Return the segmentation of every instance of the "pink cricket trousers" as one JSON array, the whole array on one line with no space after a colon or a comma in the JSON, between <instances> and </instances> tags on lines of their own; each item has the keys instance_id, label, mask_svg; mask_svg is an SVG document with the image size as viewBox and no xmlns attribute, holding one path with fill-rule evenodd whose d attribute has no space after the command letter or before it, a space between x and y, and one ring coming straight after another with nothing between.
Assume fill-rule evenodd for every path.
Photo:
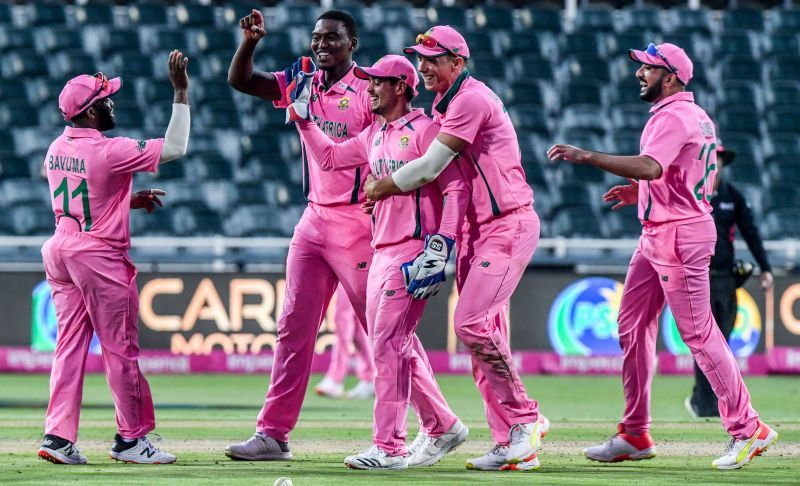
<instances>
[{"instance_id":1,"label":"pink cricket trousers","mask_svg":"<svg viewBox=\"0 0 800 486\"><path fill-rule=\"evenodd\" d=\"M518 423L532 423L538 419L538 403L529 397L512 361L506 319L509 301L534 253L539 240L540 228L539 218L532 207L528 206L476 226L466 225L458 247L457 276L459 298L454 317L455 333L472 355L474 380L483 398L487 420L494 440L497 444L508 445L508 433L511 426Z\"/></svg>"},{"instance_id":2,"label":"pink cricket trousers","mask_svg":"<svg viewBox=\"0 0 800 486\"><path fill-rule=\"evenodd\" d=\"M434 437L442 436L458 419L450 409L434 377L429 361L420 341L415 332L427 301L412 298L406 290L400 265L414 259L424 248L421 240L412 240L401 244L377 250L374 257L368 285L367 302L367 318L370 336L375 350L376 373L373 442L391 456L408 454L405 446L408 408L410 402L419 420L421 430Z\"/></svg>"},{"instance_id":3,"label":"pink cricket trousers","mask_svg":"<svg viewBox=\"0 0 800 486\"><path fill-rule=\"evenodd\" d=\"M101 345L106 376L115 406L118 433L128 439L143 437L155 428L154 410L150 388L138 365L138 293L136 283L136 270L126 251L113 248L101 240L79 233L70 233L59 229L43 246L42 253L47 278L51 287L58 323L58 339L51 372L50 389L50 400L46 415L45 432L75 442L77 438L86 358L94 330Z\"/></svg>"},{"instance_id":4,"label":"pink cricket trousers","mask_svg":"<svg viewBox=\"0 0 800 486\"><path fill-rule=\"evenodd\" d=\"M335 341L331 351L331 361L325 377L337 383L342 383L347 375L350 357L354 356L357 360L356 375L360 381L373 382L375 375L375 367L371 343L364 329L359 322L355 310L340 286L337 290L335 301L334 316L335 326L334 330Z\"/></svg>"},{"instance_id":5,"label":"pink cricket trousers","mask_svg":"<svg viewBox=\"0 0 800 486\"><path fill-rule=\"evenodd\" d=\"M647 431L651 422L650 409L650 391L655 365L658 316L666 303L670 306L680 334L717 395L722 423L730 435L739 439L752 436L758 425L758 416L751 406L749 394L735 360L711 313L709 279L709 263L715 247L716 233L714 222L709 214L681 224L669 223L657 225L645 225L638 247L632 257L626 279L618 318L620 342L623 352L623 382L626 407L621 423L629 434L639 435Z\"/></svg>"}]
</instances>

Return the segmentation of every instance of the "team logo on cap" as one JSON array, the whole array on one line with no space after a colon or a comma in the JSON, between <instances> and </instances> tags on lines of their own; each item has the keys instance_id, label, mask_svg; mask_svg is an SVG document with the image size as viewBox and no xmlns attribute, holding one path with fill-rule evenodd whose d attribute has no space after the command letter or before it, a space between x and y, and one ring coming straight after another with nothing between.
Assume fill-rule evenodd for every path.
<instances>
[{"instance_id":1,"label":"team logo on cap","mask_svg":"<svg viewBox=\"0 0 800 486\"><path fill-rule=\"evenodd\" d=\"M136 143L136 147L138 151L140 153L144 151L146 144L147 143L143 140L137 140Z\"/></svg>"},{"instance_id":2,"label":"team logo on cap","mask_svg":"<svg viewBox=\"0 0 800 486\"><path fill-rule=\"evenodd\" d=\"M338 109L341 111L347 110L349 107L350 100L346 96L339 101Z\"/></svg>"},{"instance_id":3,"label":"team logo on cap","mask_svg":"<svg viewBox=\"0 0 800 486\"><path fill-rule=\"evenodd\" d=\"M406 149L408 146L410 139L411 138L407 135L403 135L400 139L399 147L402 149Z\"/></svg>"}]
</instances>

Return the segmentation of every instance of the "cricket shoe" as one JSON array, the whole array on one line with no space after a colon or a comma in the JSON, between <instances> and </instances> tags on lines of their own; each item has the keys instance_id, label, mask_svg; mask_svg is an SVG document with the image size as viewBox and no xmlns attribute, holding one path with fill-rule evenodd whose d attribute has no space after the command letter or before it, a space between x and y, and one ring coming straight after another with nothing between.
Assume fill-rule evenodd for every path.
<instances>
[{"instance_id":1,"label":"cricket shoe","mask_svg":"<svg viewBox=\"0 0 800 486\"><path fill-rule=\"evenodd\" d=\"M548 419L544 415L539 414L537 421L533 423L521 424L516 424L512 426L509 432L509 445L506 454L506 466L501 466L500 470L533 470L539 468L539 463L537 455L542 446L542 440L546 435L549 430L550 424Z\"/></svg>"},{"instance_id":2,"label":"cricket shoe","mask_svg":"<svg viewBox=\"0 0 800 486\"><path fill-rule=\"evenodd\" d=\"M287 442L279 441L261 432L256 432L251 438L244 442L230 445L225 448L225 455L236 460L259 461L282 460L290 460L292 456Z\"/></svg>"},{"instance_id":3,"label":"cricket shoe","mask_svg":"<svg viewBox=\"0 0 800 486\"><path fill-rule=\"evenodd\" d=\"M431 466L437 463L448 453L454 450L466 441L469 434L467 426L457 419L455 423L442 435L435 438L421 431L409 449L408 467L420 467Z\"/></svg>"},{"instance_id":4,"label":"cricket shoe","mask_svg":"<svg viewBox=\"0 0 800 486\"><path fill-rule=\"evenodd\" d=\"M400 456L388 456L385 451L374 445L358 454L345 457L344 464L352 469L365 470L384 470L407 469L409 465L408 460L408 456L404 455Z\"/></svg>"},{"instance_id":5,"label":"cricket shoe","mask_svg":"<svg viewBox=\"0 0 800 486\"><path fill-rule=\"evenodd\" d=\"M640 460L654 458L656 454L654 443L650 435L646 432L639 436L635 436L625 433L623 425L619 423L618 428L618 433L600 445L584 449L584 455L589 459L602 462L618 462L628 460Z\"/></svg>"},{"instance_id":6,"label":"cricket shoe","mask_svg":"<svg viewBox=\"0 0 800 486\"><path fill-rule=\"evenodd\" d=\"M369 381L359 381L355 387L354 387L345 394L347 398L352 399L372 399L375 395L375 391L373 382Z\"/></svg>"},{"instance_id":7,"label":"cricket shoe","mask_svg":"<svg viewBox=\"0 0 800 486\"><path fill-rule=\"evenodd\" d=\"M124 440L119 434L115 434L113 447L110 452L110 457L115 460L127 463L142 464L169 464L176 462L176 456L170 453L162 451L153 445L147 436L129 441Z\"/></svg>"},{"instance_id":8,"label":"cricket shoe","mask_svg":"<svg viewBox=\"0 0 800 486\"><path fill-rule=\"evenodd\" d=\"M338 383L326 376L315 388L315 391L317 395L329 398L335 399L344 398L344 387L342 383Z\"/></svg>"},{"instance_id":9,"label":"cricket shoe","mask_svg":"<svg viewBox=\"0 0 800 486\"><path fill-rule=\"evenodd\" d=\"M723 456L713 461L712 466L717 469L738 469L751 462L755 456L760 455L778 440L778 433L765 424L759 421L757 429L752 437L745 439L738 439L732 438L729 443Z\"/></svg>"},{"instance_id":10,"label":"cricket shoe","mask_svg":"<svg viewBox=\"0 0 800 486\"><path fill-rule=\"evenodd\" d=\"M465 462L466 469L473 470L498 471L502 466L506 465L506 454L509 446L501 445L495 445L488 453L481 457L469 459Z\"/></svg>"},{"instance_id":11,"label":"cricket shoe","mask_svg":"<svg viewBox=\"0 0 800 486\"><path fill-rule=\"evenodd\" d=\"M42 444L38 450L38 456L42 459L46 460L55 464L76 465L83 465L87 464L87 460L78 447L73 443L60 437L46 433Z\"/></svg>"}]
</instances>

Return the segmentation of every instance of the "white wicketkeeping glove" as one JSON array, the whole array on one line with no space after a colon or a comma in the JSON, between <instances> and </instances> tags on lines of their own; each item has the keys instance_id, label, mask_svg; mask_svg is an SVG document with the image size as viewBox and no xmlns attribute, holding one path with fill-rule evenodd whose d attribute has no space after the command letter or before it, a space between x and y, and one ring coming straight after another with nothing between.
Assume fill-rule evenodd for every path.
<instances>
[{"instance_id":1,"label":"white wicketkeeping glove","mask_svg":"<svg viewBox=\"0 0 800 486\"><path fill-rule=\"evenodd\" d=\"M424 299L437 294L446 281L445 272L445 267L454 244L454 240L440 234L426 235L424 250L413 260L400 265L403 273L406 289L415 299Z\"/></svg>"}]
</instances>

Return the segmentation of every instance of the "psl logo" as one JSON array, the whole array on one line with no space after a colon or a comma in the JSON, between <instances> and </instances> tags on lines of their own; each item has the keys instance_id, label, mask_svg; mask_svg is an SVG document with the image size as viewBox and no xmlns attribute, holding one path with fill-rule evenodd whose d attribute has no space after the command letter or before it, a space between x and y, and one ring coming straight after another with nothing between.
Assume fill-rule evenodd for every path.
<instances>
[{"instance_id":1,"label":"psl logo","mask_svg":"<svg viewBox=\"0 0 800 486\"><path fill-rule=\"evenodd\" d=\"M610 278L592 277L576 281L561 291L551 307L548 317L548 334L553 349L560 355L621 355L617 323L617 318L624 285Z\"/></svg>"},{"instance_id":2,"label":"psl logo","mask_svg":"<svg viewBox=\"0 0 800 486\"><path fill-rule=\"evenodd\" d=\"M51 288L46 280L41 282L33 289L32 296L31 349L38 351L46 351L50 352L54 351L56 346L58 329L56 311L53 302ZM90 345L89 352L93 354L101 354L101 349L97 335L93 335Z\"/></svg>"},{"instance_id":3,"label":"psl logo","mask_svg":"<svg viewBox=\"0 0 800 486\"><path fill-rule=\"evenodd\" d=\"M739 288L736 293L738 305L734 328L728 340L731 350L736 357L746 357L751 355L758 346L762 332L762 322L760 312L754 299L745 289ZM662 314L661 325L662 336L668 350L675 355L690 354L690 349L683 343L671 310L668 305Z\"/></svg>"}]
</instances>

